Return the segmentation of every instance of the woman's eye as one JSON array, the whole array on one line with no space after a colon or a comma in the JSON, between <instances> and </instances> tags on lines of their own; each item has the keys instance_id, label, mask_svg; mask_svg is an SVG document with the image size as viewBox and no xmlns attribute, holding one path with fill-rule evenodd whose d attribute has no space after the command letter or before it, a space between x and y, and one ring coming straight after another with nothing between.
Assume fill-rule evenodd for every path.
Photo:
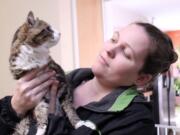
<instances>
[{"instance_id":1,"label":"woman's eye","mask_svg":"<svg viewBox=\"0 0 180 135\"><path fill-rule=\"evenodd\" d=\"M113 43L117 43L117 39L111 38L111 42Z\"/></svg>"},{"instance_id":2,"label":"woman's eye","mask_svg":"<svg viewBox=\"0 0 180 135\"><path fill-rule=\"evenodd\" d=\"M124 48L123 51L124 56L128 59L131 59L131 57L128 53L127 55L127 51L126 53Z\"/></svg>"},{"instance_id":3,"label":"woman's eye","mask_svg":"<svg viewBox=\"0 0 180 135\"><path fill-rule=\"evenodd\" d=\"M131 59L130 55L126 55L127 60L128 59Z\"/></svg>"}]
</instances>

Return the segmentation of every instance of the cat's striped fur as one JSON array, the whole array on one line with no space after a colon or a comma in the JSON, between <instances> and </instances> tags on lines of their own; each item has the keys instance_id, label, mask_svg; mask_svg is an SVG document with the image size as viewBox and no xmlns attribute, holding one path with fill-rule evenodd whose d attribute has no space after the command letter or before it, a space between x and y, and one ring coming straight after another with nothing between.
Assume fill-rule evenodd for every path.
<instances>
[{"instance_id":1,"label":"cat's striped fur","mask_svg":"<svg viewBox=\"0 0 180 135\"><path fill-rule=\"evenodd\" d=\"M60 34L52 28L49 24L44 21L39 19L35 19L33 13L29 12L26 22L21 26L19 27L14 36L10 52L10 56L9 60L11 73L15 79L19 79L25 74L33 69L40 68L47 64L50 69L56 70L58 80L60 80L60 84L58 94L58 98L56 101L56 115L59 115L61 112L61 106L68 117L74 127L79 120L79 118L76 114L74 109L72 105L72 95L70 91L70 87L66 79L65 74L61 67L53 61L49 54L49 48L57 44L58 40L59 42ZM17 125L15 130L14 135L28 135L33 134L40 135L44 135L47 127L48 121L47 117L48 115L48 103L43 100L29 113L28 113L26 117ZM48 102L48 93L45 97ZM35 131L28 130L33 128Z\"/></svg>"}]
</instances>

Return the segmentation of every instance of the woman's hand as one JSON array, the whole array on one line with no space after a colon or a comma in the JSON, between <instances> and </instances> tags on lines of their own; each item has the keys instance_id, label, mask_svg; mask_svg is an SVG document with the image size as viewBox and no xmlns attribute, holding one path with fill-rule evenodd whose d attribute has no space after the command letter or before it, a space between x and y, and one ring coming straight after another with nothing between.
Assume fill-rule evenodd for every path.
<instances>
[{"instance_id":1,"label":"woman's hand","mask_svg":"<svg viewBox=\"0 0 180 135\"><path fill-rule=\"evenodd\" d=\"M42 70L34 70L29 73L18 80L14 95L13 96L11 102L12 107L16 112L19 115L25 115L27 111L28 111L33 108L40 102L42 98L46 93L48 91L48 87L54 83L54 82L58 82L57 81L54 76L55 76L55 71L49 71L41 69Z\"/></svg>"}]
</instances>

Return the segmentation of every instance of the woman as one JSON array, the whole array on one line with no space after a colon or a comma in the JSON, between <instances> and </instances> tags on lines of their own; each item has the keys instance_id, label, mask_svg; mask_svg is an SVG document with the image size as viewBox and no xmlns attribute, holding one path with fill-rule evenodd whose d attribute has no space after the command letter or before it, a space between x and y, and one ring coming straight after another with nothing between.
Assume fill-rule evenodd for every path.
<instances>
[{"instance_id":1,"label":"woman","mask_svg":"<svg viewBox=\"0 0 180 135\"><path fill-rule=\"evenodd\" d=\"M33 71L19 80L16 88L15 93L12 97L6 97L0 100L0 128L1 134L8 134L12 133L15 126L23 117L23 116L39 102L45 93L44 89L51 86L51 103L48 128L46 134L51 135L58 135L56 134L65 135L94 135L98 134L107 135L153 135L154 123L151 111L151 106L147 103L142 95L137 92L136 88L144 86L160 73L166 72L169 68L171 64L177 60L177 56L173 49L171 40L163 33L155 27L147 23L133 23L122 29L115 31L112 39L106 42L103 48L100 52L96 60L91 69L78 69L67 75L73 89L73 104L76 109L77 113L83 121L77 124L78 129L73 129L65 116L56 116L53 114L54 110L54 99L56 98L56 94L58 81L51 78L56 74L52 71L40 70L42 71ZM38 72L42 72L39 76L35 76Z\"/></svg>"}]
</instances>

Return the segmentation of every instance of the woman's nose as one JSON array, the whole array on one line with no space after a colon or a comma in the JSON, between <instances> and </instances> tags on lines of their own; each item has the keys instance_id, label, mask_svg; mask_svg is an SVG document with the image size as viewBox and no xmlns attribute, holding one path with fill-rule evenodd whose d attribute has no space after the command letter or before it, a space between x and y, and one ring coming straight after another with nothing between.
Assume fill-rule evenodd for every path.
<instances>
[{"instance_id":1,"label":"woman's nose","mask_svg":"<svg viewBox=\"0 0 180 135\"><path fill-rule=\"evenodd\" d=\"M117 54L122 52L125 48L125 46L123 45L113 45L111 46L111 45L107 47L109 48L106 48L107 55L111 58L113 59L113 57L114 59Z\"/></svg>"},{"instance_id":2,"label":"woman's nose","mask_svg":"<svg viewBox=\"0 0 180 135\"><path fill-rule=\"evenodd\" d=\"M113 46L112 48L108 48L106 51L108 56L113 59L115 56L115 48Z\"/></svg>"}]
</instances>

